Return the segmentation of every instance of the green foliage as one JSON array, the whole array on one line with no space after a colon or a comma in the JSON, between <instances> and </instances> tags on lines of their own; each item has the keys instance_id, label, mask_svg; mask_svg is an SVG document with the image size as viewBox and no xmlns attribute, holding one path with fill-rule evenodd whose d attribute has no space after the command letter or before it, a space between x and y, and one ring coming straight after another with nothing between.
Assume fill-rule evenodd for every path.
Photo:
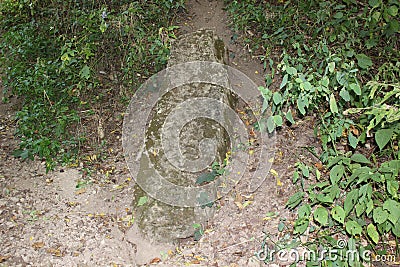
<instances>
[{"instance_id":1,"label":"green foliage","mask_svg":"<svg viewBox=\"0 0 400 267\"><path fill-rule=\"evenodd\" d=\"M294 225L294 234L303 234L308 229L319 228L322 233L326 228L330 232L337 232L357 238L363 237L372 243L376 244L390 234L398 238L400 234L398 225L400 221L400 203L399 186L400 160L390 160L376 166L362 154L350 152L342 156L333 156L328 159L327 166L330 170L329 177L323 178L317 183L312 185L303 192L297 192L287 200L287 207L292 209L299 206L297 213L298 217ZM297 182L310 175L304 171L306 165L298 164ZM316 167L313 172L317 171Z\"/></svg>"},{"instance_id":2,"label":"green foliage","mask_svg":"<svg viewBox=\"0 0 400 267\"><path fill-rule=\"evenodd\" d=\"M86 138L84 131L76 131L81 122L82 110L90 111L95 104L112 95L118 96L121 92L110 92L121 85L136 88L141 81L142 77L146 77L161 69L167 61L171 39L175 38L174 31L176 27L170 24L175 12L184 7L184 1L161 0L145 1L110 1L106 2L92 1L31 0L5 0L0 2L1 56L0 56L2 79L5 89L10 90L23 99L22 109L16 115L18 123L17 136L21 139L20 149L13 154L24 159L38 157L47 161L47 169L52 169L59 160L67 163L74 160ZM113 76L116 72L118 85L105 81L104 74Z\"/></svg>"},{"instance_id":3,"label":"green foliage","mask_svg":"<svg viewBox=\"0 0 400 267\"><path fill-rule=\"evenodd\" d=\"M140 197L138 201L137 206L142 206L148 202L148 198L147 196L144 196Z\"/></svg>"},{"instance_id":4,"label":"green foliage","mask_svg":"<svg viewBox=\"0 0 400 267\"><path fill-rule=\"evenodd\" d=\"M201 224L195 223L194 225L193 223L194 233L194 239L195 241L199 241L204 234L204 232L203 228Z\"/></svg>"},{"instance_id":5,"label":"green foliage","mask_svg":"<svg viewBox=\"0 0 400 267\"><path fill-rule=\"evenodd\" d=\"M243 32L244 41L263 62L269 73L266 77L266 86L259 89L264 100L262 111L265 115L266 129L270 133L284 124L293 124L312 113L316 119L315 133L322 145L322 153L319 157L322 164L322 170L298 161L293 177L293 183L301 184L298 191L287 200L287 208L297 209L297 219L294 224L293 233L296 237L307 232L314 238L304 246L316 252L318 247L336 247L336 240L329 236L335 233L348 238L348 246L340 249L361 251L367 249L359 244L360 237L375 245L385 240L399 237L400 210L399 189L400 93L399 89L400 69L399 37L400 33L399 14L400 2L396 0L346 1L225 1L235 30ZM354 266L360 264L349 258L334 261L324 260L325 265ZM308 266L315 264L311 260Z\"/></svg>"},{"instance_id":6,"label":"green foliage","mask_svg":"<svg viewBox=\"0 0 400 267\"><path fill-rule=\"evenodd\" d=\"M199 176L198 177L196 180L196 184L199 185L206 183L213 182L218 175L218 174L214 169L213 171L204 173Z\"/></svg>"}]
</instances>

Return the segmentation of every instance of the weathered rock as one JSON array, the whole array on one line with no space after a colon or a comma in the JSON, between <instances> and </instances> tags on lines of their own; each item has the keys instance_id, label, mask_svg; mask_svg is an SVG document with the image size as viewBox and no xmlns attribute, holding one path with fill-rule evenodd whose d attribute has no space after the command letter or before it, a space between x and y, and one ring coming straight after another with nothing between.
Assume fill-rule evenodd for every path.
<instances>
[{"instance_id":1,"label":"weathered rock","mask_svg":"<svg viewBox=\"0 0 400 267\"><path fill-rule=\"evenodd\" d=\"M192 236L194 232L193 224L203 224L213 215L213 208L205 207L178 207L161 202L157 196L152 197L138 186L160 186L154 190L158 193L163 194L163 187L149 181L148 177L154 174L153 166L161 176L173 184L186 187L196 187L196 178L207 170L207 165L203 166L206 161L209 168L213 162L222 163L230 146L229 139L227 132L221 125L216 122L197 115L196 110L192 112L187 112L179 117L183 121L168 121L168 116L175 110L180 108L177 106L190 99L205 97L221 101L229 106L233 107L235 100L233 95L224 87L207 83L196 82L177 87L162 96L153 112L146 131L145 143L146 157L141 158L139 174L136 178L135 194L133 204L136 208L135 215L135 220L141 230L146 237L155 242L172 242L178 239ZM223 41L216 37L212 30L201 30L182 37L174 43L168 66L194 61L204 61L224 63L225 49ZM225 69L221 68L210 74L218 76L222 83L228 85L228 76ZM213 146L204 146L203 140L213 140L215 156L211 157L202 154L205 147L212 150ZM216 107L211 111L214 117L224 119L224 111ZM174 140L178 140L181 156L175 153L167 147L175 146ZM169 138L163 143L163 129L170 133ZM147 201L142 206L137 203L146 196ZM213 198L217 194L214 190L213 195L208 197ZM177 191L176 197L180 196ZM197 118L192 120L192 116Z\"/></svg>"}]
</instances>

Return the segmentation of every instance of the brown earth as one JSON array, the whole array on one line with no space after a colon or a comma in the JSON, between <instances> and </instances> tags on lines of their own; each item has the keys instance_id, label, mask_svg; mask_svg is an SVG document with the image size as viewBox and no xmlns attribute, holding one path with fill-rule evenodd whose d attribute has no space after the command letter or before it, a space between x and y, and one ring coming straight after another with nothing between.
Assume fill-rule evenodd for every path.
<instances>
[{"instance_id":1,"label":"brown earth","mask_svg":"<svg viewBox=\"0 0 400 267\"><path fill-rule=\"evenodd\" d=\"M298 123L295 127L279 129L277 136L275 158L272 168L278 174L269 176L256 192L248 194L242 184L218 202L219 208L214 218L205 227L205 232L200 241L184 240L177 246L168 246L150 244L143 240L133 224L134 212L131 206L134 180L130 176L122 154L121 137L122 120L119 115L124 110L111 110L109 115L97 115L92 117L93 132L97 133L99 122L103 122L107 145L93 150L92 154L76 164L67 168L58 167L55 171L46 174L44 163L39 160L22 162L12 156L12 151L18 147L18 141L14 137L15 125L14 114L18 100L13 96L9 103L0 103L0 266L147 266L151 263L161 266L259 266L263 264L254 256L260 249L266 233L276 242L285 235L285 231L279 232L278 225L281 221L290 225L295 215L285 209L285 203L294 190L291 181L294 163L298 161L316 161L312 158L304 158L303 147L315 145L311 119ZM181 27L179 34L189 33L201 28L212 28L224 41L229 51L229 65L245 73L258 85L264 85L264 72L260 61L255 57L250 56L249 51L237 42L232 42L233 33L229 30L227 17L223 7L223 1L188 0L187 12L177 19Z\"/></svg>"}]
</instances>

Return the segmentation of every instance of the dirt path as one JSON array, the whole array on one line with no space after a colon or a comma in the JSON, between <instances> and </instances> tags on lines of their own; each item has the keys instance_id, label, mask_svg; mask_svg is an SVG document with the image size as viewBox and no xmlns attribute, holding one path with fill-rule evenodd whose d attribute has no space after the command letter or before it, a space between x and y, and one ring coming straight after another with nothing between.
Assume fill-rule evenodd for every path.
<instances>
[{"instance_id":1,"label":"dirt path","mask_svg":"<svg viewBox=\"0 0 400 267\"><path fill-rule=\"evenodd\" d=\"M18 142L14 138L15 123L13 119L15 99L11 98L11 102L0 106L0 266L144 266L151 262L166 266L181 266L189 264L200 266L260 266L261 264L254 255L260 248L265 232L277 239L283 235L277 228L281 219L285 219L289 222L292 216L283 206L291 192L291 168L302 147L314 142L310 126L306 123L293 129L286 129L279 132L275 159L273 168L278 174L279 180L271 174L254 194L246 194L243 185L239 184L235 191L223 198L219 204L220 208L215 217L206 227L205 233L200 241L185 240L177 247L166 247L147 244L141 239L132 223L134 219L131 206L133 182L124 161L120 142L109 143L107 150L102 152L104 157L92 156L79 163L76 167L60 168L46 175L44 165L41 161L32 161L21 162L12 156L12 151L17 148ZM180 19L181 35L201 28L212 28L223 39L230 53L229 64L245 73L258 85L263 85L263 69L259 61L250 57L247 51L238 44L231 42L232 33L229 29L222 1L190 0L187 5L188 14ZM95 168L94 172L90 173L89 165ZM122 122L116 122L118 127L122 127Z\"/></svg>"}]
</instances>

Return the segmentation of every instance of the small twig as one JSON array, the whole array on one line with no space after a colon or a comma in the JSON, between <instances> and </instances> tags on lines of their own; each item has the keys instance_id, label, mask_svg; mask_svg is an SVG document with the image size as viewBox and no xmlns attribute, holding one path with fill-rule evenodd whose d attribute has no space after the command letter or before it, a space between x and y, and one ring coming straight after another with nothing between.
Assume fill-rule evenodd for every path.
<instances>
[{"instance_id":1,"label":"small twig","mask_svg":"<svg viewBox=\"0 0 400 267\"><path fill-rule=\"evenodd\" d=\"M51 107L53 107L53 106L46 92L46 90L42 91L44 92L44 95L48 101Z\"/></svg>"}]
</instances>

